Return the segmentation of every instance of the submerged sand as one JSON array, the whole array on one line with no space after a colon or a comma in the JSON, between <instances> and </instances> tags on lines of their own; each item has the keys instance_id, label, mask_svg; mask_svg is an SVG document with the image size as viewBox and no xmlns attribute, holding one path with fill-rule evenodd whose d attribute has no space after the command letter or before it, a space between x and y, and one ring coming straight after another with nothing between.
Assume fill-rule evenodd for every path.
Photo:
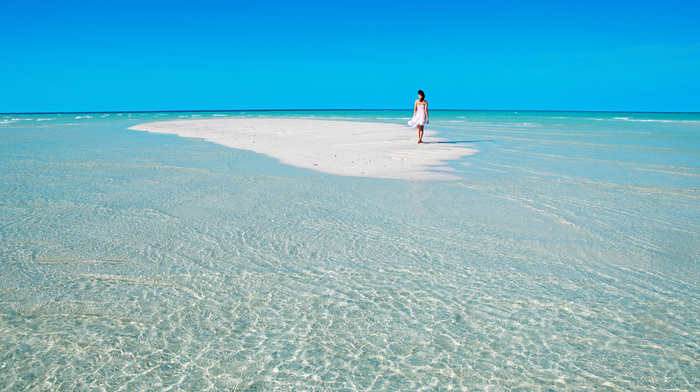
<instances>
[{"instance_id":1,"label":"submerged sand","mask_svg":"<svg viewBox=\"0 0 700 392\"><path fill-rule=\"evenodd\" d=\"M282 163L336 175L414 180L454 180L459 178L446 163L464 156L474 154L477 150L461 147L453 144L439 143L444 140L433 137L435 133L426 129L423 144L417 144L416 128L394 124L300 119L275 119L257 118L253 119L218 119L157 122L142 124L129 128L135 130L173 134L183 137L204 139L228 147L253 151L278 159Z\"/></svg>"}]
</instances>

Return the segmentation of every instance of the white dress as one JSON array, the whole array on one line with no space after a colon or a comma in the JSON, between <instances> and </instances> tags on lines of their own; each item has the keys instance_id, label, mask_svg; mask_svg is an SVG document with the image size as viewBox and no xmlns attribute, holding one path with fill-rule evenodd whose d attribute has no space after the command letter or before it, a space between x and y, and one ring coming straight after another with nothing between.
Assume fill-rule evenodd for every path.
<instances>
[{"instance_id":1,"label":"white dress","mask_svg":"<svg viewBox=\"0 0 700 392\"><path fill-rule=\"evenodd\" d=\"M425 125L427 123L426 106L428 105L422 104L424 105L418 104L416 110L416 111L413 117L408 123L409 126Z\"/></svg>"}]
</instances>

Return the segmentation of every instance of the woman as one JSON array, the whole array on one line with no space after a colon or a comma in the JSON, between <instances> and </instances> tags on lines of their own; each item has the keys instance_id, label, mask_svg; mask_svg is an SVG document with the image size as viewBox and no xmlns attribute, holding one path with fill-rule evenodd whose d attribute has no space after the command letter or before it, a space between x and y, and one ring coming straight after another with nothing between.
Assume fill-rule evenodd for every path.
<instances>
[{"instance_id":1,"label":"woman","mask_svg":"<svg viewBox=\"0 0 700 392\"><path fill-rule=\"evenodd\" d=\"M425 124L429 123L428 110L428 104L425 100L425 95L423 91L419 89L418 93L419 97L414 103L414 111L413 118L407 123L411 126L416 126L418 131L418 144L423 143L422 140L424 128Z\"/></svg>"}]
</instances>

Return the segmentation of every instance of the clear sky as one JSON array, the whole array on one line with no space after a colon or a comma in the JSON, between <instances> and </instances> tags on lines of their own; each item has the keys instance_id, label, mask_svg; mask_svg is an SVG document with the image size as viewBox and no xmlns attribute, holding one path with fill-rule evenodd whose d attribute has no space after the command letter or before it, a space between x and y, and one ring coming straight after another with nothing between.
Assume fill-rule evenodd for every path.
<instances>
[{"instance_id":1,"label":"clear sky","mask_svg":"<svg viewBox=\"0 0 700 392\"><path fill-rule=\"evenodd\" d=\"M0 112L287 109L410 109L418 89L424 89L432 109L668 111L700 111L700 0L617 1L520 1L498 0L466 1L301 0L291 1L262 0L238 1L199 0L137 1L7 0L0 10Z\"/></svg>"}]
</instances>

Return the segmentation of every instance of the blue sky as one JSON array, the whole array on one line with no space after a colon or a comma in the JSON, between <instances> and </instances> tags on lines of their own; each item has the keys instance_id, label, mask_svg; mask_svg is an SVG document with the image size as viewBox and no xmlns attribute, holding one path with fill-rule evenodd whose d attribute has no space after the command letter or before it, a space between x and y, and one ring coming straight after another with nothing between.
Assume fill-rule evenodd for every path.
<instances>
[{"instance_id":1,"label":"blue sky","mask_svg":"<svg viewBox=\"0 0 700 392\"><path fill-rule=\"evenodd\" d=\"M700 1L485 1L303 1L172 1L126 0L118 2L9 0L3 4L0 28L0 112L303 109L410 109L418 89L424 89L432 109L669 111L700 111Z\"/></svg>"}]
</instances>

